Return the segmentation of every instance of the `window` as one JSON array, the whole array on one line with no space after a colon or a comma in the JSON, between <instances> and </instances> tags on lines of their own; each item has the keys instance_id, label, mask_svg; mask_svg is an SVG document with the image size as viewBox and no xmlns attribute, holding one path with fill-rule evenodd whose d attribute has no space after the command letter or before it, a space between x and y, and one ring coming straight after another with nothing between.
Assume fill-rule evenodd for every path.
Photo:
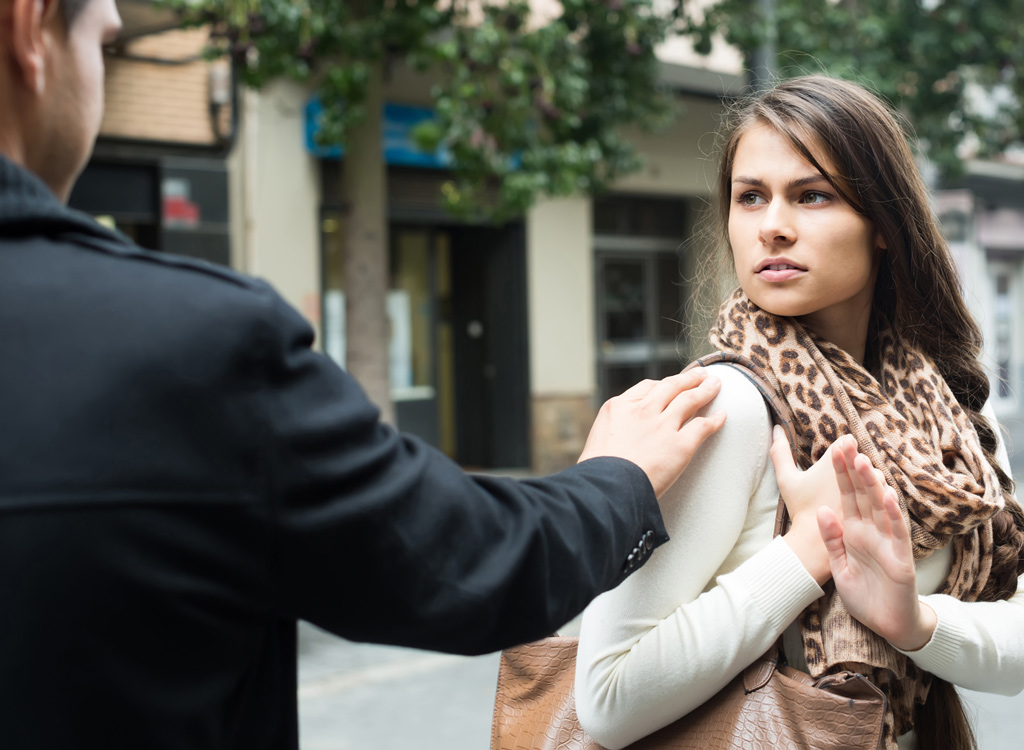
<instances>
[{"instance_id":1,"label":"window","mask_svg":"<svg viewBox=\"0 0 1024 750\"><path fill-rule=\"evenodd\" d=\"M596 201L594 209L599 396L604 399L617 395L644 378L660 378L679 371L689 354L681 323L688 293L683 266L686 260L682 252L687 206L682 200L627 196L606 198Z\"/></svg>"}]
</instances>

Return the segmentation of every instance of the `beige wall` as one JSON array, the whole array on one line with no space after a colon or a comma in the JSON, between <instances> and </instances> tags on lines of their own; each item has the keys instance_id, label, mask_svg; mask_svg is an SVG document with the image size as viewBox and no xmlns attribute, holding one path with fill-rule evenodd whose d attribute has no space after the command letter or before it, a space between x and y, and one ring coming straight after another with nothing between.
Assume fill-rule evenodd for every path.
<instances>
[{"instance_id":1,"label":"beige wall","mask_svg":"<svg viewBox=\"0 0 1024 750\"><path fill-rule=\"evenodd\" d=\"M595 376L592 221L590 199L573 198L542 202L529 211L527 218L527 270L529 335L531 372L531 392L543 395L593 393L596 386Z\"/></svg>"},{"instance_id":2,"label":"beige wall","mask_svg":"<svg viewBox=\"0 0 1024 750\"><path fill-rule=\"evenodd\" d=\"M281 80L256 93L248 90L243 93L243 114L237 142L229 161L232 219L232 264L240 270L266 279L319 329L320 303L319 171L316 160L307 153L304 143L304 110L307 94L303 87Z\"/></svg>"},{"instance_id":3,"label":"beige wall","mask_svg":"<svg viewBox=\"0 0 1024 750\"><path fill-rule=\"evenodd\" d=\"M590 198L575 198L541 202L527 215L527 248L531 391L536 395L595 393L596 385L595 321L592 214ZM688 99L679 120L663 134L631 133L648 164L641 172L631 175L614 186L615 191L707 198L713 186L715 163L711 155L715 127L723 106L716 99Z\"/></svg>"},{"instance_id":4,"label":"beige wall","mask_svg":"<svg viewBox=\"0 0 1024 750\"><path fill-rule=\"evenodd\" d=\"M688 196L709 196L714 186L716 161L714 157L715 131L723 111L723 105L718 99L689 97L680 101L680 112L674 123L663 132L655 134L634 130L627 131L625 137L633 142L646 161L644 168L620 181L616 186L616 190Z\"/></svg>"}]
</instances>

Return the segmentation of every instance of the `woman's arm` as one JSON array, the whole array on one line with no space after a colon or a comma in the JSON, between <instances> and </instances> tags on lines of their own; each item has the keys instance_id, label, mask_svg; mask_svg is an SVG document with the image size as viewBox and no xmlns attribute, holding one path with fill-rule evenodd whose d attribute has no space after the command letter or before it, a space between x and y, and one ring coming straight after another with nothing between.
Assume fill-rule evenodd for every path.
<instances>
[{"instance_id":1,"label":"woman's arm","mask_svg":"<svg viewBox=\"0 0 1024 750\"><path fill-rule=\"evenodd\" d=\"M920 650L905 652L920 667L958 686L977 691L1016 696L1024 690L1024 576L1018 580L1017 593L1007 601L966 603L949 596L939 594L921 597L921 601L934 611L937 623L930 639Z\"/></svg>"},{"instance_id":2,"label":"woman's arm","mask_svg":"<svg viewBox=\"0 0 1024 750\"><path fill-rule=\"evenodd\" d=\"M661 548L645 567L617 588L597 599L585 612L580 638L576 680L577 711L583 728L603 746L616 750L668 724L705 702L765 650L806 606L823 592L782 539L770 543L779 492L767 457L771 431L766 407L757 389L739 372L727 366L714 367L722 382L722 392L708 408L729 413L724 428L699 448L684 476L662 500L666 526L674 541Z\"/></svg>"}]
</instances>

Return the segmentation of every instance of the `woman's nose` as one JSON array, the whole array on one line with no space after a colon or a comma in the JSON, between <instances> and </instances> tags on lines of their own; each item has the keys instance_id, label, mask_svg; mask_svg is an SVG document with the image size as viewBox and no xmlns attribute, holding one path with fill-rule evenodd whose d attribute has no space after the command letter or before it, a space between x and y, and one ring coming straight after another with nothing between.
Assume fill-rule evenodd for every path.
<instances>
[{"instance_id":1,"label":"woman's nose","mask_svg":"<svg viewBox=\"0 0 1024 750\"><path fill-rule=\"evenodd\" d=\"M792 243L795 239L795 230L793 225L791 212L784 201L772 200L762 214L762 219L759 229L759 238L762 244L785 244Z\"/></svg>"}]
</instances>

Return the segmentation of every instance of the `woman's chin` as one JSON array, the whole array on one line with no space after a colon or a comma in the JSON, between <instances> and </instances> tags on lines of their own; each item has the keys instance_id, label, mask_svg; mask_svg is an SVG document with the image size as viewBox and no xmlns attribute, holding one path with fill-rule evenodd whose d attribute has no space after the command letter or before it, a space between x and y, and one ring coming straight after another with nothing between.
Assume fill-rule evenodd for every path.
<instances>
[{"instance_id":1,"label":"woman's chin","mask_svg":"<svg viewBox=\"0 0 1024 750\"><path fill-rule=\"evenodd\" d=\"M752 294L748 291L744 290L750 300L760 309L771 314L782 317L799 317L810 312L806 304L792 299L784 299L785 295L761 294Z\"/></svg>"}]
</instances>

